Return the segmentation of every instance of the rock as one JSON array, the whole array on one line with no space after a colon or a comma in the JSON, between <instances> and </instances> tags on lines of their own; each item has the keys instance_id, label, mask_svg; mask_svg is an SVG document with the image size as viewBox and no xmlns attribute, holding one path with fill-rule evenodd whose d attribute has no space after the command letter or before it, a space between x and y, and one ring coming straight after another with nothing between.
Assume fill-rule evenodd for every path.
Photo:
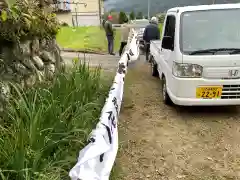
<instances>
[{"instance_id":1,"label":"rock","mask_svg":"<svg viewBox=\"0 0 240 180\"><path fill-rule=\"evenodd\" d=\"M32 54L34 55L38 55L39 53L40 47L39 40L35 38L32 42L31 46Z\"/></svg>"},{"instance_id":2,"label":"rock","mask_svg":"<svg viewBox=\"0 0 240 180\"><path fill-rule=\"evenodd\" d=\"M8 84L3 82L0 82L0 112L3 112L6 107L8 101L10 96L10 88Z\"/></svg>"},{"instance_id":3,"label":"rock","mask_svg":"<svg viewBox=\"0 0 240 180\"><path fill-rule=\"evenodd\" d=\"M6 72L4 73L10 74L14 74L14 72L12 68L11 67L7 67L6 70Z\"/></svg>"},{"instance_id":4,"label":"rock","mask_svg":"<svg viewBox=\"0 0 240 180\"><path fill-rule=\"evenodd\" d=\"M10 87L8 86L9 85L3 82L0 82L0 100L1 102L5 102L8 101L8 100L10 96Z\"/></svg>"},{"instance_id":5,"label":"rock","mask_svg":"<svg viewBox=\"0 0 240 180\"><path fill-rule=\"evenodd\" d=\"M16 70L17 73L21 75L25 75L29 74L29 70L22 64L21 63L17 63L13 65L15 70Z\"/></svg>"},{"instance_id":6,"label":"rock","mask_svg":"<svg viewBox=\"0 0 240 180\"><path fill-rule=\"evenodd\" d=\"M47 79L53 79L55 71L55 66L52 64L48 64L50 65L45 66L45 75Z\"/></svg>"},{"instance_id":7,"label":"rock","mask_svg":"<svg viewBox=\"0 0 240 180\"><path fill-rule=\"evenodd\" d=\"M1 57L6 63L6 59L8 63L9 61L10 65L11 63L14 59L15 53L16 55L15 51L16 51L15 47L12 49L8 47L3 47L5 46L1 47L2 51L1 53Z\"/></svg>"},{"instance_id":8,"label":"rock","mask_svg":"<svg viewBox=\"0 0 240 180\"><path fill-rule=\"evenodd\" d=\"M49 63L47 62L55 63L55 59L51 53L47 51L43 51L40 55L40 58L44 61L42 62L46 62Z\"/></svg>"},{"instance_id":9,"label":"rock","mask_svg":"<svg viewBox=\"0 0 240 180\"><path fill-rule=\"evenodd\" d=\"M5 81L12 81L14 79L15 81L15 75L13 71L10 67L7 67L7 71L3 72L1 76L1 79Z\"/></svg>"},{"instance_id":10,"label":"rock","mask_svg":"<svg viewBox=\"0 0 240 180\"><path fill-rule=\"evenodd\" d=\"M49 70L50 71L54 73L55 72L55 68L54 64L49 64L47 67Z\"/></svg>"},{"instance_id":11,"label":"rock","mask_svg":"<svg viewBox=\"0 0 240 180\"><path fill-rule=\"evenodd\" d=\"M24 66L28 68L31 72L35 72L37 69L29 56L27 59L27 57L23 59L22 58L21 62Z\"/></svg>"},{"instance_id":12,"label":"rock","mask_svg":"<svg viewBox=\"0 0 240 180\"><path fill-rule=\"evenodd\" d=\"M55 44L54 45L54 40L52 39L41 39L40 41L40 45L41 49L49 51L50 50L54 48Z\"/></svg>"},{"instance_id":13,"label":"rock","mask_svg":"<svg viewBox=\"0 0 240 180\"><path fill-rule=\"evenodd\" d=\"M0 9L3 9L8 8L8 4L6 0L1 0L0 3Z\"/></svg>"},{"instance_id":14,"label":"rock","mask_svg":"<svg viewBox=\"0 0 240 180\"><path fill-rule=\"evenodd\" d=\"M66 70L66 63L63 61L61 61L60 64L60 70L61 72L65 72Z\"/></svg>"},{"instance_id":15,"label":"rock","mask_svg":"<svg viewBox=\"0 0 240 180\"><path fill-rule=\"evenodd\" d=\"M0 73L1 75L4 71L6 67L6 65L3 59L0 59Z\"/></svg>"},{"instance_id":16,"label":"rock","mask_svg":"<svg viewBox=\"0 0 240 180\"><path fill-rule=\"evenodd\" d=\"M66 65L61 55L61 50L54 39L41 39L35 38L32 40L28 40L13 44L2 44L0 50L0 77L3 82L13 82L19 85L23 88L30 87L34 86L37 82L41 82L46 79L52 80L59 70L61 71L65 71ZM7 83L2 83L0 80L0 111L6 109L6 103L10 96L10 88Z\"/></svg>"},{"instance_id":17,"label":"rock","mask_svg":"<svg viewBox=\"0 0 240 180\"><path fill-rule=\"evenodd\" d=\"M40 83L41 82L44 80L44 72L40 71L38 71L36 72L37 78L37 79Z\"/></svg>"},{"instance_id":18,"label":"rock","mask_svg":"<svg viewBox=\"0 0 240 180\"><path fill-rule=\"evenodd\" d=\"M37 68L39 70L43 70L44 68L44 64L40 57L38 56L34 56L33 58L33 62Z\"/></svg>"},{"instance_id":19,"label":"rock","mask_svg":"<svg viewBox=\"0 0 240 180\"><path fill-rule=\"evenodd\" d=\"M46 49L47 42L46 39L41 39L40 44L40 45L42 49Z\"/></svg>"},{"instance_id":20,"label":"rock","mask_svg":"<svg viewBox=\"0 0 240 180\"><path fill-rule=\"evenodd\" d=\"M35 84L37 80L35 75L31 75L29 76L24 80L26 88L27 87L31 87Z\"/></svg>"},{"instance_id":21,"label":"rock","mask_svg":"<svg viewBox=\"0 0 240 180\"><path fill-rule=\"evenodd\" d=\"M55 40L53 39L47 39L46 42L46 48L48 48L48 50L54 49L56 47L55 44Z\"/></svg>"},{"instance_id":22,"label":"rock","mask_svg":"<svg viewBox=\"0 0 240 180\"><path fill-rule=\"evenodd\" d=\"M19 44L20 50L23 56L30 55L31 55L31 48L30 47L31 41L27 40L29 41L20 42L22 43Z\"/></svg>"}]
</instances>

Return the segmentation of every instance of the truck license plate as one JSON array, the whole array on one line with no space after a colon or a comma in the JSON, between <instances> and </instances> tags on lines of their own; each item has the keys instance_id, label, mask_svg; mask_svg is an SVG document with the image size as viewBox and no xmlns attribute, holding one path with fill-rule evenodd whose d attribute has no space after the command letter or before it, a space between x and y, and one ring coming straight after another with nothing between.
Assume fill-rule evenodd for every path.
<instances>
[{"instance_id":1,"label":"truck license plate","mask_svg":"<svg viewBox=\"0 0 240 180\"><path fill-rule=\"evenodd\" d=\"M213 98L221 98L222 92L222 88L224 87L220 86L211 86L209 87L197 87L196 90L196 98L212 99Z\"/></svg>"}]
</instances>

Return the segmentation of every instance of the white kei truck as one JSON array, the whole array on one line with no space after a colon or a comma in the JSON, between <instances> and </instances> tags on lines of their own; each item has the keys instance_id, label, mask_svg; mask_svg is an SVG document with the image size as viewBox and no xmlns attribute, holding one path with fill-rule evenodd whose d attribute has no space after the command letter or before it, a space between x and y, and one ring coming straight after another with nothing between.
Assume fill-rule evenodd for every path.
<instances>
[{"instance_id":1,"label":"white kei truck","mask_svg":"<svg viewBox=\"0 0 240 180\"><path fill-rule=\"evenodd\" d=\"M186 106L201 106L234 105L240 105L240 23L239 19L240 15L240 4L220 4L218 5L206 5L179 7L173 8L167 11L162 32L162 39L151 41L150 48L150 61L152 65L152 76L158 76L162 81L162 94L164 103L169 104L173 103L177 105Z\"/></svg>"}]
</instances>

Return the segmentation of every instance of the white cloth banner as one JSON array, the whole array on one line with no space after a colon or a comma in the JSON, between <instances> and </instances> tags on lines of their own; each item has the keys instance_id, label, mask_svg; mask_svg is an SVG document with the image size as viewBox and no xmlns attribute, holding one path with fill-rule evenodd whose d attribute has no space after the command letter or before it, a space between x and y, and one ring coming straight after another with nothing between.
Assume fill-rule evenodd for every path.
<instances>
[{"instance_id":1,"label":"white cloth banner","mask_svg":"<svg viewBox=\"0 0 240 180\"><path fill-rule=\"evenodd\" d=\"M139 44L137 41L137 33L134 33L131 43L127 45L129 50L126 50L121 57L119 61L118 70L115 77L107 99L101 113L100 120L96 127L96 129L92 131L90 137L91 142L83 149L80 151L77 164L70 170L69 175L72 180L108 180L117 154L118 148L118 126L117 126L119 114L123 96L124 86L124 80L127 69L128 60L129 61L138 59L139 51Z\"/></svg>"}]
</instances>

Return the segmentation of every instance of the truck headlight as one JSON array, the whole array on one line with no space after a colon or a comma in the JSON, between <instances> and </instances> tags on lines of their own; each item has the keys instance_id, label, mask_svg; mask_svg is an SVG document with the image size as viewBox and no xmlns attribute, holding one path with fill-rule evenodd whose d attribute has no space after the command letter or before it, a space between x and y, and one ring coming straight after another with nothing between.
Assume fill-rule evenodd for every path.
<instances>
[{"instance_id":1,"label":"truck headlight","mask_svg":"<svg viewBox=\"0 0 240 180\"><path fill-rule=\"evenodd\" d=\"M202 68L203 70L202 66L195 64L179 63L173 62L173 65L172 72L174 76L182 78L198 78L202 77Z\"/></svg>"}]
</instances>

